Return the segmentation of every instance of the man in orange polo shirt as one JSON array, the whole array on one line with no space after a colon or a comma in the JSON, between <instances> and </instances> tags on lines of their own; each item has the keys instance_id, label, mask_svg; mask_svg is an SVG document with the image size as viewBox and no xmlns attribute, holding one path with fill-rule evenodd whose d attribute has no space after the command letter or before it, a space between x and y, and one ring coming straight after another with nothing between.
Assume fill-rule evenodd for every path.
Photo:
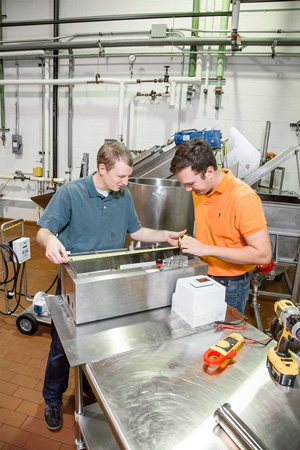
<instances>
[{"instance_id":1,"label":"man in orange polo shirt","mask_svg":"<svg viewBox=\"0 0 300 450\"><path fill-rule=\"evenodd\" d=\"M194 139L184 143L179 146L171 163L170 169L172 173L176 174L178 181L183 184L187 191L192 191L194 204L196 229L195 238L189 237L182 239L180 245L183 253L191 254L199 257L208 264L208 275L226 287L226 303L242 312L244 312L250 289L249 273L255 266L268 264L272 258L270 241L261 200L249 186L239 179L233 176L232 171L225 169L218 169L214 153L208 143L202 139Z\"/></svg>"}]
</instances>

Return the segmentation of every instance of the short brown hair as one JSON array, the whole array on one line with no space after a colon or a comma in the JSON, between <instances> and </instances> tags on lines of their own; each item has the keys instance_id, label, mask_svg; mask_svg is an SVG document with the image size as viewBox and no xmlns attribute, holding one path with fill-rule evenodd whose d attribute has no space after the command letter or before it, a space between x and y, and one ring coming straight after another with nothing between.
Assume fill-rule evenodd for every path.
<instances>
[{"instance_id":1,"label":"short brown hair","mask_svg":"<svg viewBox=\"0 0 300 450\"><path fill-rule=\"evenodd\" d=\"M125 146L125 145L121 143L116 141L111 141L113 142L108 142L101 146L97 154L97 169L99 166L99 164L104 164L107 171L111 170L114 166L116 162L121 160L130 167L134 166L133 165L133 159L129 151Z\"/></svg>"},{"instance_id":2,"label":"short brown hair","mask_svg":"<svg viewBox=\"0 0 300 450\"><path fill-rule=\"evenodd\" d=\"M170 169L172 173L176 174L182 170L187 167L191 167L192 170L199 174L203 177L207 171L208 167L212 166L216 170L218 169L216 159L214 153L212 149L206 140L200 138L196 138L185 142L179 145L173 158L171 162Z\"/></svg>"}]
</instances>

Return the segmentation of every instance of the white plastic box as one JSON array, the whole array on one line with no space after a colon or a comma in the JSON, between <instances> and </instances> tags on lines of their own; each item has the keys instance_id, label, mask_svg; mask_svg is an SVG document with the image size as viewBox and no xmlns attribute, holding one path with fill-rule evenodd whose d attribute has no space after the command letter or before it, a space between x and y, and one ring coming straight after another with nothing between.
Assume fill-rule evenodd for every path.
<instances>
[{"instance_id":1,"label":"white plastic box","mask_svg":"<svg viewBox=\"0 0 300 450\"><path fill-rule=\"evenodd\" d=\"M225 318L227 306L225 302L225 292L226 288L208 276L203 276L196 276L178 279L176 285L175 291L172 297L172 309L193 328L207 324L218 320L223 321Z\"/></svg>"},{"instance_id":2,"label":"white plastic box","mask_svg":"<svg viewBox=\"0 0 300 450\"><path fill-rule=\"evenodd\" d=\"M18 259L18 262L21 264L30 259L31 258L30 247L30 239L26 237L22 237L17 239L12 242L12 247ZM15 256L13 258L15 263L17 260Z\"/></svg>"}]
</instances>

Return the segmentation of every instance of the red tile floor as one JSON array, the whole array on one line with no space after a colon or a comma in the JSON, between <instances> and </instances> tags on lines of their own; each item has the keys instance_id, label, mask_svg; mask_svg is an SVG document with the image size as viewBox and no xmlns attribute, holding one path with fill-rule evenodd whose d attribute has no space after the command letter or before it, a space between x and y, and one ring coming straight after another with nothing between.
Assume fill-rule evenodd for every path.
<instances>
[{"instance_id":1,"label":"red tile floor","mask_svg":"<svg viewBox=\"0 0 300 450\"><path fill-rule=\"evenodd\" d=\"M44 401L42 395L43 379L51 340L50 335L50 325L39 323L38 331L32 336L24 335L16 328L16 316L5 316L1 314L0 319L0 450L7 450L28 449L33 450L70 450L75 448L74 394L74 385L73 370L71 370L68 389L64 395L62 408L63 416L63 426L61 430L52 432L47 429L44 422ZM44 250L37 243L35 237L37 229L35 224L25 223L25 236L31 237L31 259L26 262L27 280L27 291L32 296L39 291L45 291L50 287L57 273L57 267L44 257ZM3 290L0 290L0 311L6 312ZM31 304L22 297L21 304L26 308ZM55 294L55 286L48 293ZM20 307L16 312L21 312Z\"/></svg>"},{"instance_id":2,"label":"red tile floor","mask_svg":"<svg viewBox=\"0 0 300 450\"><path fill-rule=\"evenodd\" d=\"M44 409L44 401L42 395L43 378L50 344L50 326L39 323L38 331L33 336L25 336L16 328L16 316L5 316L1 314L0 319L0 450L70 450L75 448L74 395L74 384L73 371L71 370L68 390L64 394L62 407L63 417L63 426L61 430L54 432L49 431L45 426L43 417ZM46 291L56 276L57 267L45 258L44 251L36 242L37 226L33 223L25 222L25 235L31 239L31 259L26 263L27 277L27 291L32 296L39 291ZM274 315L274 299L260 296L262 325L264 329L269 328ZM265 290L273 290L277 292L286 292L284 284L281 280L280 282L266 282ZM245 312L249 317L248 322L255 326L255 318L249 303ZM0 290L0 310L5 313L4 292ZM26 308L31 304L23 298L20 303ZM54 294L54 287L48 292ZM19 308L17 312L23 311ZM300 296L298 292L298 302Z\"/></svg>"}]
</instances>

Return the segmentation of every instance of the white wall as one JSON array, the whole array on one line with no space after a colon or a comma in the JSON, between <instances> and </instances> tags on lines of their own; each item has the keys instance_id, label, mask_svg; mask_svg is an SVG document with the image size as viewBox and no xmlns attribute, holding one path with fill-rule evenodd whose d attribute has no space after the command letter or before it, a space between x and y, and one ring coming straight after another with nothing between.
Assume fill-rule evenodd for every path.
<instances>
[{"instance_id":1,"label":"white wall","mask_svg":"<svg viewBox=\"0 0 300 450\"><path fill-rule=\"evenodd\" d=\"M227 58L225 66L223 91L220 110L215 110L215 81L210 81L207 98L203 93L203 85L195 92L192 102L186 103L186 86L182 87L182 99L180 104L180 87L177 88L176 106L170 107L168 98L157 98L154 102L147 97L136 97L136 92L165 92L165 84L144 83L126 86L124 110L124 143L137 150L147 149L155 145L162 145L179 129L214 127L220 128L224 139L229 139L230 127L236 127L257 149L262 150L267 120L271 121L271 130L268 151L278 154L288 147L300 144L300 137L289 124L300 120L300 56L271 57L270 47L248 48L242 52L269 52L268 56L245 56L238 54ZM82 153L90 153L90 172L95 169L96 155L105 138L117 138L118 128L118 87L114 85L78 85L74 87L73 161L72 179L78 178ZM7 137L5 148L0 142L1 175L11 175L18 169L30 175L33 167L41 166L39 153L42 149L42 86L19 86L19 132L23 138L23 156L12 155L12 136L15 132L15 118L16 86L6 86L5 91ZM89 0L60 0L60 17L72 17L176 11L192 11L192 0L142 2L134 0L119 1ZM300 30L300 11L243 13L243 10L279 8L300 8L300 2L286 2L242 4L239 28L243 37L242 30ZM60 25L59 36L83 33L95 33L113 31L150 31L152 23L165 23L171 28L190 28L192 19L166 19L105 22ZM117 77L124 79L130 77L130 68L127 56L116 57L76 58L74 77L93 77L99 72L102 77ZM164 65L170 65L169 72L171 76L187 75L189 58L185 57L183 72L181 57L137 56L133 69L133 78L147 79L164 77ZM7 21L52 19L52 0L2 0L2 13L7 15ZM66 87L59 87L58 159L59 163L58 176L67 178L67 136L68 96ZM3 28L3 41L52 37L52 25ZM37 210L36 206L26 203L1 200L0 205L0 215L6 218L27 218ZM28 198L36 193L36 187L34 182L14 180L8 183L1 193L6 197ZM42 78L41 60L20 60L19 65L19 75L21 79ZM284 189L299 192L296 161L294 157L285 163ZM16 69L14 61L4 61L5 79L16 79ZM220 18L200 19L200 27L220 29ZM299 37L300 33L286 34L246 34L247 37ZM131 49L129 53L164 51L169 49L150 47L146 48ZM60 60L60 77L68 77L68 60ZM212 56L210 77L216 77L216 56ZM300 52L299 47L278 47L275 51ZM209 10L213 7L213 0L199 3ZM202 56L203 76L205 75L206 56ZM4 186L7 180L0 180L0 191ZM221 1L216 0L216 11L221 7ZM122 50L106 49L106 54ZM96 36L89 36L88 40L96 40ZM229 140L228 147L232 148L234 143Z\"/></svg>"}]
</instances>

